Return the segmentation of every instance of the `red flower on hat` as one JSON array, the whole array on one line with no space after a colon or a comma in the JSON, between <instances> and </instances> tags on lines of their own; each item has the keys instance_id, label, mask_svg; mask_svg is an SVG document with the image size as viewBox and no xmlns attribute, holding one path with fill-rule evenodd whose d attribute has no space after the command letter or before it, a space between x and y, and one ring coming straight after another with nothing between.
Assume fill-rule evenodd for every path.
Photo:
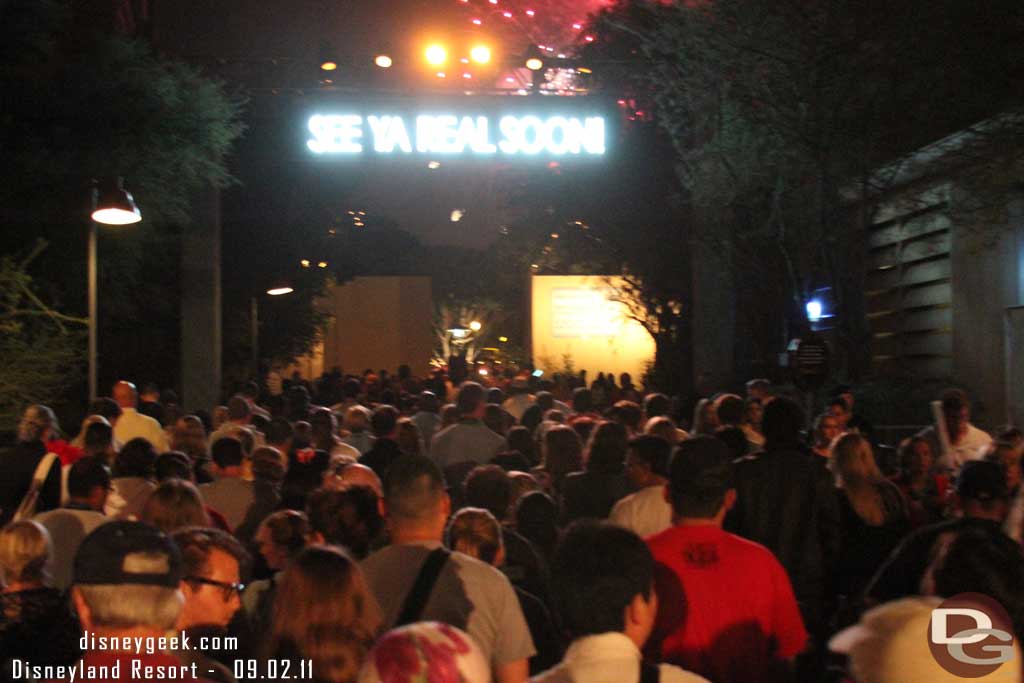
<instances>
[{"instance_id":1,"label":"red flower on hat","mask_svg":"<svg viewBox=\"0 0 1024 683\"><path fill-rule=\"evenodd\" d=\"M383 638L374 649L374 664L380 679L381 683L411 683L413 679L421 670L421 661L414 637L410 634L391 634Z\"/></svg>"}]
</instances>

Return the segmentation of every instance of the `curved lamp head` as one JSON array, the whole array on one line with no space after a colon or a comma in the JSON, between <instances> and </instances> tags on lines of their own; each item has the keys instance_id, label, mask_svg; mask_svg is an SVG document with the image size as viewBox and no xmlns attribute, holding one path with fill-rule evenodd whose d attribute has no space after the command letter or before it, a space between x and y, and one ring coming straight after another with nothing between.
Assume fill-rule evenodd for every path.
<instances>
[{"instance_id":1,"label":"curved lamp head","mask_svg":"<svg viewBox=\"0 0 1024 683\"><path fill-rule=\"evenodd\" d=\"M119 177L96 184L95 191L96 203L91 218L98 223L113 225L124 225L136 223L142 220L141 213L134 201L131 193L125 190L123 186L123 179Z\"/></svg>"},{"instance_id":2,"label":"curved lamp head","mask_svg":"<svg viewBox=\"0 0 1024 683\"><path fill-rule=\"evenodd\" d=\"M266 293L271 296L279 296L289 294L295 291L293 287L288 281L278 281L266 290Z\"/></svg>"}]
</instances>

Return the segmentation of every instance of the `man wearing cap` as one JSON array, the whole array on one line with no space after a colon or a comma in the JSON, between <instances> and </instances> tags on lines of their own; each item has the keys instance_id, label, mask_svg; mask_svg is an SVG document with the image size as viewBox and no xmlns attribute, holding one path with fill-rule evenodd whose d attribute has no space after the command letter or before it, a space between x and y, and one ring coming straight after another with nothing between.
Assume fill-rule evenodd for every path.
<instances>
[{"instance_id":1,"label":"man wearing cap","mask_svg":"<svg viewBox=\"0 0 1024 683\"><path fill-rule=\"evenodd\" d=\"M175 658L161 651L160 644L174 646L167 632L174 627L182 608L182 598L179 586L182 579L182 562L178 549L166 534L141 522L115 521L100 526L83 540L74 561L74 583L71 594L83 628L83 659L78 665L77 677L95 680L147 680L161 678L202 679L206 672L182 664ZM133 649L125 650L126 638Z\"/></svg>"},{"instance_id":2,"label":"man wearing cap","mask_svg":"<svg viewBox=\"0 0 1024 683\"><path fill-rule=\"evenodd\" d=\"M965 530L974 529L990 534L995 538L1004 536L1002 525L1007 514L1009 502L1005 476L1001 465L988 461L969 461L962 467L955 491L962 517L921 528L909 535L894 551L878 571L865 590L865 603L871 605L921 593L921 583L933 558L933 550L938 542L949 542Z\"/></svg>"},{"instance_id":3,"label":"man wearing cap","mask_svg":"<svg viewBox=\"0 0 1024 683\"><path fill-rule=\"evenodd\" d=\"M732 456L725 443L711 436L701 436L682 442L675 451L670 467L666 495L674 510L675 526L646 540L656 561L655 580L660 606L656 625L648 649L654 660L669 662L719 683L771 683L790 679L790 661L804 649L807 635L789 579L781 564L767 548L724 531L721 527L726 513L735 503Z\"/></svg>"}]
</instances>

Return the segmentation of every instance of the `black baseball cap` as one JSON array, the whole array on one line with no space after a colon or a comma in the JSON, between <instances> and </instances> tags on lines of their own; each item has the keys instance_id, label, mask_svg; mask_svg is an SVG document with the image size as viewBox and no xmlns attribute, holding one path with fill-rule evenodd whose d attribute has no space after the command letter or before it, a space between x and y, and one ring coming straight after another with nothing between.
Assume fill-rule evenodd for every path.
<instances>
[{"instance_id":1,"label":"black baseball cap","mask_svg":"<svg viewBox=\"0 0 1024 683\"><path fill-rule=\"evenodd\" d=\"M690 496L703 497L719 495L734 486L733 478L734 474L733 455L724 441L712 436L703 435L682 441L676 448L670 464L669 488L674 496Z\"/></svg>"},{"instance_id":2,"label":"black baseball cap","mask_svg":"<svg viewBox=\"0 0 1024 683\"><path fill-rule=\"evenodd\" d=\"M113 521L100 526L83 539L75 556L73 571L74 583L82 585L111 585L126 584L177 587L181 580L183 571L181 557L177 547L168 535L146 523L130 521ZM147 560L139 570L134 570L129 559L131 555L145 555Z\"/></svg>"},{"instance_id":3,"label":"black baseball cap","mask_svg":"<svg viewBox=\"0 0 1024 683\"><path fill-rule=\"evenodd\" d=\"M1009 495L1004 470L1000 464L988 461L979 460L977 461L968 461L962 466L956 486L956 492L960 497L985 502L985 501L1006 499Z\"/></svg>"}]
</instances>

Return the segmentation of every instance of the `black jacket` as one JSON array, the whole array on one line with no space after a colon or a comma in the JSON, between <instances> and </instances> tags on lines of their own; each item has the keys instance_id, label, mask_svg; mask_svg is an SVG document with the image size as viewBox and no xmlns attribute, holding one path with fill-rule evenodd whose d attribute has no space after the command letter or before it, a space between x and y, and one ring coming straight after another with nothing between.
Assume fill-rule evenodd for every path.
<instances>
[{"instance_id":1,"label":"black jacket","mask_svg":"<svg viewBox=\"0 0 1024 683\"><path fill-rule=\"evenodd\" d=\"M13 516L29 488L36 468L47 452L46 446L40 441L19 442L7 453L0 455L3 473L0 477L0 528L8 523ZM61 482L61 464L59 458L53 463L41 489L35 513L60 508Z\"/></svg>"},{"instance_id":2,"label":"black jacket","mask_svg":"<svg viewBox=\"0 0 1024 683\"><path fill-rule=\"evenodd\" d=\"M824 617L824 600L831 592L830 578L840 551L841 529L839 506L832 476L820 459L806 451L795 449L773 450L738 460L736 470L737 501L725 522L726 529L769 548L787 571L809 630L819 624Z\"/></svg>"}]
</instances>

